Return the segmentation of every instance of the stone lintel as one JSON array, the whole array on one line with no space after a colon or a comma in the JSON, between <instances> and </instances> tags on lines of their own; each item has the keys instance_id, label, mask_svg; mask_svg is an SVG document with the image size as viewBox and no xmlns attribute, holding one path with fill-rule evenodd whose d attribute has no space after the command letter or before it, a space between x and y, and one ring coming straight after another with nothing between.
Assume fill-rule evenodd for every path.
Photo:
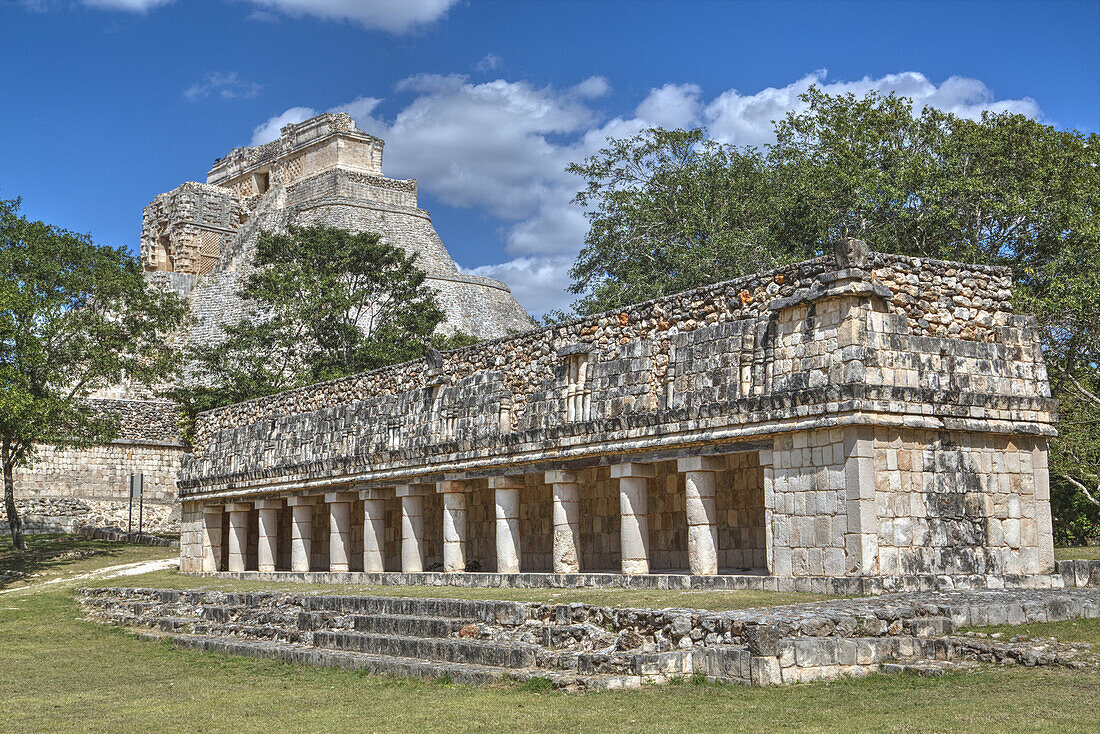
<instances>
[{"instance_id":1,"label":"stone lintel","mask_svg":"<svg viewBox=\"0 0 1100 734\"><path fill-rule=\"evenodd\" d=\"M544 473L544 481L548 484L578 484L580 480L577 472L562 470L549 470Z\"/></svg>"},{"instance_id":2,"label":"stone lintel","mask_svg":"<svg viewBox=\"0 0 1100 734\"><path fill-rule=\"evenodd\" d=\"M435 488L433 484L400 484L396 486L395 493L397 497L427 496L433 494Z\"/></svg>"},{"instance_id":3,"label":"stone lintel","mask_svg":"<svg viewBox=\"0 0 1100 734\"><path fill-rule=\"evenodd\" d=\"M258 510L275 510L283 508L283 499L264 499L254 501L253 505Z\"/></svg>"},{"instance_id":4,"label":"stone lintel","mask_svg":"<svg viewBox=\"0 0 1100 734\"><path fill-rule=\"evenodd\" d=\"M232 502L225 505L225 511L230 513L239 512L249 512L252 508L252 502Z\"/></svg>"},{"instance_id":5,"label":"stone lintel","mask_svg":"<svg viewBox=\"0 0 1100 734\"><path fill-rule=\"evenodd\" d=\"M359 495L355 492L347 491L337 491L335 492L329 492L324 495L325 502L330 504L335 503L348 503L356 501Z\"/></svg>"},{"instance_id":6,"label":"stone lintel","mask_svg":"<svg viewBox=\"0 0 1100 734\"><path fill-rule=\"evenodd\" d=\"M677 470L680 472L715 472L724 470L728 467L723 457L711 456L695 456L682 458L677 460Z\"/></svg>"},{"instance_id":7,"label":"stone lintel","mask_svg":"<svg viewBox=\"0 0 1100 734\"><path fill-rule=\"evenodd\" d=\"M462 480L447 480L435 482L436 492L440 494L455 493L465 492L467 489L467 482Z\"/></svg>"},{"instance_id":8,"label":"stone lintel","mask_svg":"<svg viewBox=\"0 0 1100 734\"><path fill-rule=\"evenodd\" d=\"M650 464L632 463L629 462L625 463L615 464L611 466L611 478L628 478L632 477L643 478L654 478L656 473L656 468L654 464Z\"/></svg>"},{"instance_id":9,"label":"stone lintel","mask_svg":"<svg viewBox=\"0 0 1100 734\"><path fill-rule=\"evenodd\" d=\"M494 490L501 489L519 489L525 487L526 485L523 475L508 475L504 476L489 477L489 487Z\"/></svg>"}]
</instances>

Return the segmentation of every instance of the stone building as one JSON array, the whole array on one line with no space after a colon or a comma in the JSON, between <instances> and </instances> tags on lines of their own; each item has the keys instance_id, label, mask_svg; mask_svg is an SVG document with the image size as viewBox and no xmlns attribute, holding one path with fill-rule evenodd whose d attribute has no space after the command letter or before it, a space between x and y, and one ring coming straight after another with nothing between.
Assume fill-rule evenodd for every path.
<instances>
[{"instance_id":1,"label":"stone building","mask_svg":"<svg viewBox=\"0 0 1100 734\"><path fill-rule=\"evenodd\" d=\"M150 285L173 290L188 299L191 319L179 338L180 346L220 339L222 325L238 321L244 308L236 293L253 266L260 231L280 231L291 225L320 224L380 233L384 240L415 254L447 317L441 332L460 330L483 340L531 329L534 323L500 281L460 272L432 226L430 214L417 206L417 181L392 179L382 176L383 141L357 129L349 114L326 114L282 128L280 138L262 146L239 148L214 163L205 183L189 182L156 197L142 212L141 257ZM16 471L16 490L25 511L43 519L35 525L46 527L51 516L64 528L86 516L97 520L125 510L128 474L144 472L157 529L178 529L178 511L175 506L175 476L187 448L181 440L174 407L124 383L95 394L101 408L119 416L122 432L114 444L85 451L44 450L35 465Z\"/></svg>"},{"instance_id":2,"label":"stone building","mask_svg":"<svg viewBox=\"0 0 1100 734\"><path fill-rule=\"evenodd\" d=\"M200 415L193 454L184 460L179 486L183 517L181 568L188 572L348 572L325 578L390 583L518 584L679 583L736 588L744 578L765 576L767 588L860 591L871 589L1051 584L1054 567L1046 460L1054 410L1033 318L1013 313L1008 270L867 252L863 243L849 239L833 254L787 267L372 372L226 407Z\"/></svg>"},{"instance_id":3,"label":"stone building","mask_svg":"<svg viewBox=\"0 0 1100 734\"><path fill-rule=\"evenodd\" d=\"M258 147L239 148L215 162L204 183L189 182L157 197L144 211L140 253L150 280L189 297L193 325L188 340L217 339L222 324L235 322L242 316L242 304L235 294L252 267L260 231L282 231L288 226L318 224L379 233L385 241L418 255L418 266L425 270L447 316L443 332L459 330L484 340L531 328L533 322L502 282L460 272L432 226L430 214L417 206L417 181L392 179L382 176L383 141L358 130L348 113L323 114L304 122L283 127L279 139Z\"/></svg>"}]
</instances>

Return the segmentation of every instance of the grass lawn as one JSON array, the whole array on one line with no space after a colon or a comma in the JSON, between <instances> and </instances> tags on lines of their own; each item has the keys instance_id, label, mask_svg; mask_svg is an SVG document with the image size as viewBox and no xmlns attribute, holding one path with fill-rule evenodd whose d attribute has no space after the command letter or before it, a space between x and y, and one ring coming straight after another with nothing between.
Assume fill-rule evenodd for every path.
<instances>
[{"instance_id":1,"label":"grass lawn","mask_svg":"<svg viewBox=\"0 0 1100 734\"><path fill-rule=\"evenodd\" d=\"M1093 560L1100 560L1100 546L1076 546L1072 547L1063 547L1055 548L1055 556L1057 560L1068 560L1072 559Z\"/></svg>"},{"instance_id":2,"label":"grass lawn","mask_svg":"<svg viewBox=\"0 0 1100 734\"><path fill-rule=\"evenodd\" d=\"M865 679L761 689L695 683L580 696L529 690L516 685L476 688L426 681L402 680L185 650L139 640L127 632L83 620L72 593L87 580L70 578L104 566L164 556L164 549L111 546L110 554L60 562L64 569L40 560L38 579L0 597L0 727L4 732L81 731L144 732L363 731L367 732L482 731L710 732L855 731L878 732L1096 730L1100 674L1013 667L932 679L878 676ZM181 585L209 581L158 573L101 582L154 587L172 578ZM0 568L15 562L0 548ZM495 590L509 595L550 590ZM385 587L386 592L411 593L414 589ZM486 590L454 590L484 596Z\"/></svg>"},{"instance_id":3,"label":"grass lawn","mask_svg":"<svg viewBox=\"0 0 1100 734\"><path fill-rule=\"evenodd\" d=\"M1089 643L1100 647L1100 619L1083 619L1066 621L1028 624L1015 626L1009 625L1003 625L975 628L971 628L975 631L987 634L1001 633L1006 638L1017 635L1025 635L1029 637L1055 637L1059 642L1072 643Z\"/></svg>"}]
</instances>

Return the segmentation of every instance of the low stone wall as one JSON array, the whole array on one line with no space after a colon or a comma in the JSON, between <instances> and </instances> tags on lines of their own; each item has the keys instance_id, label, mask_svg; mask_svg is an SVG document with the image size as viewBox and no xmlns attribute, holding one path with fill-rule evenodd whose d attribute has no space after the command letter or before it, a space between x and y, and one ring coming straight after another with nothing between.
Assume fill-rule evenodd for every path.
<instances>
[{"instance_id":1,"label":"low stone wall","mask_svg":"<svg viewBox=\"0 0 1100 734\"><path fill-rule=\"evenodd\" d=\"M126 532L100 528L85 528L78 529L78 534L88 538L156 547L179 548L179 541L174 539L162 537L146 533Z\"/></svg>"},{"instance_id":2,"label":"low stone wall","mask_svg":"<svg viewBox=\"0 0 1100 734\"><path fill-rule=\"evenodd\" d=\"M188 575L268 582L300 582L316 584L339 584L397 586L446 586L468 588L619 588L665 590L689 590L768 591L850 595L874 595L915 592L940 592L957 590L1060 589L1068 585L1062 574L1037 574L1019 575L1003 574L872 576L849 577L811 576L779 576L764 574L697 575L659 572L641 575L614 573L588 573L566 574L544 573L499 573L389 572L377 573L317 571L305 572L278 571L272 572L247 571L239 572L196 572L183 570Z\"/></svg>"},{"instance_id":3,"label":"low stone wall","mask_svg":"<svg viewBox=\"0 0 1100 734\"><path fill-rule=\"evenodd\" d=\"M125 530L130 522L128 499L90 499L74 497L38 497L22 498L17 495L16 506L27 533L70 533L79 532L84 528L96 528ZM132 526L136 529L139 524L139 514L144 532L176 534L181 531L179 505L170 499L162 500L146 500L141 511L137 502L133 505ZM0 504L0 535L10 535L5 508Z\"/></svg>"},{"instance_id":4,"label":"low stone wall","mask_svg":"<svg viewBox=\"0 0 1100 734\"><path fill-rule=\"evenodd\" d=\"M1065 587L1083 587L1100 588L1100 560L1086 560L1076 559L1056 561L1056 573L1062 576Z\"/></svg>"}]
</instances>

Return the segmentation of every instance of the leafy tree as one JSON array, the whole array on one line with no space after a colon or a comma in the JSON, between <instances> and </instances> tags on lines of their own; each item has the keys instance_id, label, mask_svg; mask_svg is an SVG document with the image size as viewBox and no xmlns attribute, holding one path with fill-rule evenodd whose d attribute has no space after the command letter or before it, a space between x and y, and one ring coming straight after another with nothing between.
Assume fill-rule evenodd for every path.
<instances>
[{"instance_id":1,"label":"leafy tree","mask_svg":"<svg viewBox=\"0 0 1100 734\"><path fill-rule=\"evenodd\" d=\"M587 185L574 199L587 208L591 225L584 247L571 271L572 292L582 296L574 307L580 313L597 313L720 280L802 259L809 253L798 239L776 229L778 190L764 158L754 149L723 145L705 138L704 130L669 130L655 128L626 139L608 139L606 148L581 163L573 163L567 170L585 178Z\"/></svg>"},{"instance_id":2,"label":"leafy tree","mask_svg":"<svg viewBox=\"0 0 1100 734\"><path fill-rule=\"evenodd\" d=\"M170 397L180 403L189 422L184 431L189 433L195 416L202 411L296 387L358 373L422 357L428 348L450 349L473 343L473 338L460 333L445 337L434 333L445 318L424 273L416 264L416 256L381 241L378 234L320 226L290 227L288 233L263 233L258 240L254 271L249 274L238 294L248 306L242 320L225 328L226 338L220 343L189 349L191 368L188 378L167 392Z\"/></svg>"},{"instance_id":3,"label":"leafy tree","mask_svg":"<svg viewBox=\"0 0 1100 734\"><path fill-rule=\"evenodd\" d=\"M0 202L0 447L6 511L15 549L26 550L22 521L15 506L14 468L33 462L36 445L82 448L110 441L117 435L117 419L98 413L85 399L94 390L126 380L150 386L169 377L177 362L168 341L184 315L184 306L176 295L147 289L139 263L123 250L94 244L89 235L77 234L18 215L19 200Z\"/></svg>"},{"instance_id":4,"label":"leafy tree","mask_svg":"<svg viewBox=\"0 0 1100 734\"><path fill-rule=\"evenodd\" d=\"M1051 444L1055 491L1077 491L1077 498L1060 506L1093 505L1100 493L1100 313L1100 136L1055 128L1020 115L986 113L976 121L930 108L915 110L910 100L892 95L831 96L813 88L801 98L807 107L774 123L776 140L764 153L707 140L705 131L652 130L624 140L611 140L599 154L569 168L586 180L575 200L589 207L590 230L572 273L577 312L592 313L826 252L837 237L858 236L880 251L1013 267L1016 306L1037 316L1053 392L1063 405L1062 437Z\"/></svg>"}]
</instances>

